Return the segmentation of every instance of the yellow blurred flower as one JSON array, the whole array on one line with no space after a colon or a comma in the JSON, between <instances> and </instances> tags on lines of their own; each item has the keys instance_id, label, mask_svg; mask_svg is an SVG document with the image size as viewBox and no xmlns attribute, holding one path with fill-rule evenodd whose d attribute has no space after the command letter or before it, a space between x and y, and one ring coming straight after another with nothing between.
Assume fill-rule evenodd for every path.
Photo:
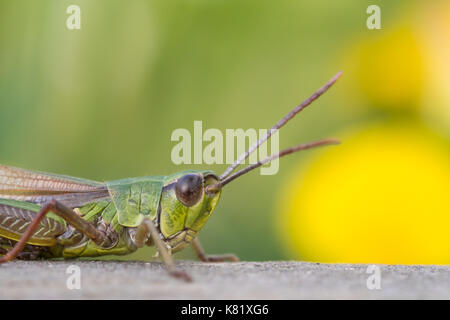
<instances>
[{"instance_id":1,"label":"yellow blurred flower","mask_svg":"<svg viewBox=\"0 0 450 320\"><path fill-rule=\"evenodd\" d=\"M341 135L344 144L337 147L325 149L315 154L305 166L301 166L289 179L283 189L277 219L284 244L296 258L312 261L359 263L450 264L450 157L443 142L434 136L412 125L376 125L345 138Z\"/></svg>"},{"instance_id":2,"label":"yellow blurred flower","mask_svg":"<svg viewBox=\"0 0 450 320\"><path fill-rule=\"evenodd\" d=\"M425 93L423 99L423 111L425 115L430 121L431 126L435 128L437 127L447 134L450 134L450 2L446 0L442 1L426 2L420 7L420 11L414 21L418 21L417 28L424 48L426 48L426 59L427 81L425 87Z\"/></svg>"},{"instance_id":3,"label":"yellow blurred flower","mask_svg":"<svg viewBox=\"0 0 450 320\"><path fill-rule=\"evenodd\" d=\"M358 40L356 44L345 53L344 69L346 74L346 97L350 96L350 100L355 98L354 105L358 107L369 106L390 110L419 109L423 92L424 74L424 55L419 38L414 28L406 23L397 26L375 31L368 31L363 38Z\"/></svg>"},{"instance_id":4,"label":"yellow blurred flower","mask_svg":"<svg viewBox=\"0 0 450 320\"><path fill-rule=\"evenodd\" d=\"M345 105L349 105L353 108L353 112L364 112L367 107L373 107L390 111L401 110L407 110L419 114L426 120L431 129L450 134L450 2L446 0L437 0L432 2L424 2L418 5L406 7L399 15L389 21L385 21L381 30L366 30L362 37L353 40L353 44L343 52L342 64L346 77L342 80Z\"/></svg>"}]
</instances>

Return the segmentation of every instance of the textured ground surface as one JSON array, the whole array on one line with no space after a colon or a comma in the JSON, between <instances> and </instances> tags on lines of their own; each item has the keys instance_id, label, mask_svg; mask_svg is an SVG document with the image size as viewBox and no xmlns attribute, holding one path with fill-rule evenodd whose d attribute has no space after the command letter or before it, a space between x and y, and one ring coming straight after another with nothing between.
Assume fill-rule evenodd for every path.
<instances>
[{"instance_id":1,"label":"textured ground surface","mask_svg":"<svg viewBox=\"0 0 450 320\"><path fill-rule=\"evenodd\" d=\"M381 277L381 290L368 290L366 282L370 274L366 273L368 265L322 264L295 262L246 262L231 264L206 264L198 262L178 262L178 266L189 272L194 279L194 283L185 283L169 277L160 263L100 261L43 261L31 262L16 261L0 266L0 299L186 299L359 299L402 298L411 299L450 298L450 267L442 266L390 266L380 265ZM68 290L66 283L68 278L67 268L72 265L79 265L81 273L81 289Z\"/></svg>"}]
</instances>

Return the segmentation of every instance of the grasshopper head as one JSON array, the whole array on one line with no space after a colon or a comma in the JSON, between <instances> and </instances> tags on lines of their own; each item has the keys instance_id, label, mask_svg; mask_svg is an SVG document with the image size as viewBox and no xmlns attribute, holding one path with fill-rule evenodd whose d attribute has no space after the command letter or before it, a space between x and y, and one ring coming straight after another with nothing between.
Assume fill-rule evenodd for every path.
<instances>
[{"instance_id":1,"label":"grasshopper head","mask_svg":"<svg viewBox=\"0 0 450 320\"><path fill-rule=\"evenodd\" d=\"M239 177L253 170L274 160L299 151L332 144L338 144L339 140L331 139L325 139L288 148L265 158L234 173L232 172L276 132L297 114L308 106L331 87L343 73L339 72L323 86L312 95L292 110L280 120L261 138L257 141L231 165L227 169L220 177L210 171L184 171L165 178L165 182L161 197L160 207L161 209L159 223L161 232L167 244L175 251L180 250L190 242L207 221L218 202L223 187Z\"/></svg>"},{"instance_id":2,"label":"grasshopper head","mask_svg":"<svg viewBox=\"0 0 450 320\"><path fill-rule=\"evenodd\" d=\"M220 197L221 192L206 192L207 187L217 183L219 179L217 175L211 171L195 171L191 170L177 173L166 178L161 197L161 209L159 223L161 233L169 244L175 251L180 249L182 244L188 244L197 234L209 218L215 208Z\"/></svg>"}]
</instances>

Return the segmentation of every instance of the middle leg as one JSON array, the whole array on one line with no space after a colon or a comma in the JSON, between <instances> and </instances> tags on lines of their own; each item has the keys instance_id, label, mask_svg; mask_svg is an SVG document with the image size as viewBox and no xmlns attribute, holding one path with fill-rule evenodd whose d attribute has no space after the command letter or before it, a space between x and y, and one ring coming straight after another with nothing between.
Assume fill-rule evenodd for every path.
<instances>
[{"instance_id":1,"label":"middle leg","mask_svg":"<svg viewBox=\"0 0 450 320\"><path fill-rule=\"evenodd\" d=\"M174 261L165 244L160 237L159 233L154 224L152 220L146 217L139 226L136 233L136 245L142 248L148 239L148 235L150 235L153 242L157 248L162 260L166 266L170 274L175 277L180 278L188 282L192 281L191 277L185 272L176 269Z\"/></svg>"}]
</instances>

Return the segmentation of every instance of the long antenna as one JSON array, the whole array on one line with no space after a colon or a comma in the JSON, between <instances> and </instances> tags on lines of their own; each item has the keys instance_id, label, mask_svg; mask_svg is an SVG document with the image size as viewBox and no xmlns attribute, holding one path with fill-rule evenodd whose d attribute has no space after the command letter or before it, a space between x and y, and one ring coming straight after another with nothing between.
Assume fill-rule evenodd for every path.
<instances>
[{"instance_id":1,"label":"long antenna","mask_svg":"<svg viewBox=\"0 0 450 320\"><path fill-rule=\"evenodd\" d=\"M283 150L276 154L267 157L262 160L255 163L246 167L222 180L214 184L207 187L207 192L216 192L224 186L239 177L275 159L280 158L286 155L291 154L303 150L305 150L321 146L336 144L340 144L340 141L335 139L325 139L317 141L303 144L302 144Z\"/></svg>"},{"instance_id":2,"label":"long antenna","mask_svg":"<svg viewBox=\"0 0 450 320\"><path fill-rule=\"evenodd\" d=\"M226 170L220 177L220 180L222 180L230 174L252 153L263 143L269 139L272 135L282 127L291 119L298 113L304 109L308 106L330 88L339 78L342 74L342 71L340 71L331 78L328 82L300 104L297 106L284 117L280 120L268 131L266 135L261 138L255 143L231 165Z\"/></svg>"}]
</instances>

